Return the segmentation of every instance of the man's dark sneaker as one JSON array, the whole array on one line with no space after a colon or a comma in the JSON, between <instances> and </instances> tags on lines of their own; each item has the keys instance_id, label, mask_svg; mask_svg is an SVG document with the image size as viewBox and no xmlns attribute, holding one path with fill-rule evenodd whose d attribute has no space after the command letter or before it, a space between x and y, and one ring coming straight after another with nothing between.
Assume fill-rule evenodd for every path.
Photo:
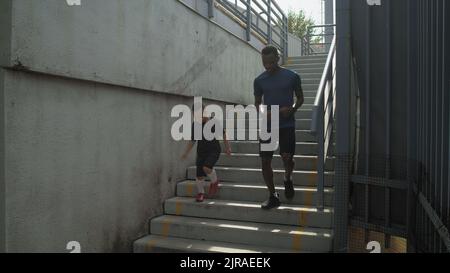
<instances>
[{"instance_id":1,"label":"man's dark sneaker","mask_svg":"<svg viewBox=\"0 0 450 273\"><path fill-rule=\"evenodd\" d=\"M284 182L285 186L285 195L288 200L292 200L294 198L295 194L295 192L293 182L292 180L289 180Z\"/></svg>"},{"instance_id":2,"label":"man's dark sneaker","mask_svg":"<svg viewBox=\"0 0 450 273\"><path fill-rule=\"evenodd\" d=\"M281 205L278 194L277 193L275 197L275 195L271 195L270 198L261 205L261 208L265 210L268 210L279 207Z\"/></svg>"}]
</instances>

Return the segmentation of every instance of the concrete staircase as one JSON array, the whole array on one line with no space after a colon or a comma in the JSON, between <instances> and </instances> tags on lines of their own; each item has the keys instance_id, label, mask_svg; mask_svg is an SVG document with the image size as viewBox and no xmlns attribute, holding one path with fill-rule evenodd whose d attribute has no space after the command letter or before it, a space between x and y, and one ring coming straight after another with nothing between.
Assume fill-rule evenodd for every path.
<instances>
[{"instance_id":1,"label":"concrete staircase","mask_svg":"<svg viewBox=\"0 0 450 273\"><path fill-rule=\"evenodd\" d=\"M207 199L204 203L196 203L195 167L188 168L186 181L178 183L176 197L164 202L164 216L150 220L150 235L138 240L134 244L134 251L138 253L155 252L265 253L320 252L330 252L332 248L333 233L332 229L333 209L331 208L333 197L333 190L330 176L334 167L334 161L331 157L326 166L328 173L326 177L325 203L326 207L322 212L315 209L317 172L317 144L309 133L311 123L312 107L325 62L325 56L291 57L286 67L299 73L302 77L305 94L305 104L297 114L297 145L296 166L294 178L296 196L292 201L285 200L283 181L283 165L279 155L274 156L275 182L283 204L280 208L264 212L259 206L269 195L264 183L260 166L258 142L244 141L236 141L231 143L234 154L230 157L223 154L216 169L221 180L219 194L212 200Z\"/></svg>"}]
</instances>

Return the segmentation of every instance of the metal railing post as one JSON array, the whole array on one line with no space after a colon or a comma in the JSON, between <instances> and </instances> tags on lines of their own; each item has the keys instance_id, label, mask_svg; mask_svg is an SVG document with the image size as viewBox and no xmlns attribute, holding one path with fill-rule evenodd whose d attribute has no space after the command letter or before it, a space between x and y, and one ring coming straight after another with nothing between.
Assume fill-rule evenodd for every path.
<instances>
[{"instance_id":1,"label":"metal railing post","mask_svg":"<svg viewBox=\"0 0 450 273\"><path fill-rule=\"evenodd\" d=\"M214 4L215 0L209 0L207 1L208 7L208 15L209 19L213 18L214 16Z\"/></svg>"},{"instance_id":2,"label":"metal railing post","mask_svg":"<svg viewBox=\"0 0 450 273\"><path fill-rule=\"evenodd\" d=\"M288 23L288 19L287 17L283 15L283 21L284 27L283 25L284 33L284 55L285 61L286 61L289 55L289 42Z\"/></svg>"},{"instance_id":3,"label":"metal railing post","mask_svg":"<svg viewBox=\"0 0 450 273\"><path fill-rule=\"evenodd\" d=\"M251 0L247 0L247 19L246 32L246 36L247 42L251 41L251 32L252 24L251 7Z\"/></svg>"},{"instance_id":4,"label":"metal railing post","mask_svg":"<svg viewBox=\"0 0 450 273\"><path fill-rule=\"evenodd\" d=\"M318 153L317 172L318 170L317 189L317 209L322 211L324 207L324 173L325 149L325 136L324 138L325 130L325 115L324 111L325 107L324 98L323 96L318 108L319 109L317 118L319 119L317 121L319 125L317 129Z\"/></svg>"},{"instance_id":5,"label":"metal railing post","mask_svg":"<svg viewBox=\"0 0 450 273\"><path fill-rule=\"evenodd\" d=\"M272 0L268 0L267 9L268 27L268 43L271 44L272 44L272 24L271 20L272 10Z\"/></svg>"}]
</instances>

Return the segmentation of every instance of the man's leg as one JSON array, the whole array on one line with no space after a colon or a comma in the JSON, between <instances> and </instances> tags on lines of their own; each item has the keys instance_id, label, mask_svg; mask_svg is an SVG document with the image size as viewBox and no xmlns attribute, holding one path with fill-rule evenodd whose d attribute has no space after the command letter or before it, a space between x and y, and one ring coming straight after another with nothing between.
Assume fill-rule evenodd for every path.
<instances>
[{"instance_id":1,"label":"man's leg","mask_svg":"<svg viewBox=\"0 0 450 273\"><path fill-rule=\"evenodd\" d=\"M292 178L292 174L295 166L294 155L292 154L287 153L283 153L281 156L284 164L285 172L285 181L291 180Z\"/></svg>"},{"instance_id":2,"label":"man's leg","mask_svg":"<svg viewBox=\"0 0 450 273\"><path fill-rule=\"evenodd\" d=\"M295 192L293 184L293 179L292 175L294 170L295 164L294 157L295 153L296 143L295 128L286 128L280 130L280 154L282 158L284 164L285 170L285 176L284 180L285 188L285 195L287 199L291 200L295 197Z\"/></svg>"},{"instance_id":3,"label":"man's leg","mask_svg":"<svg viewBox=\"0 0 450 273\"><path fill-rule=\"evenodd\" d=\"M272 157L264 156L262 158L262 171L264 179L264 180L271 195L274 195L275 193L275 189L273 175L272 161Z\"/></svg>"},{"instance_id":4,"label":"man's leg","mask_svg":"<svg viewBox=\"0 0 450 273\"><path fill-rule=\"evenodd\" d=\"M260 208L267 210L279 207L280 205L279 196L275 189L274 182L274 178L272 164L273 153L271 152L262 152L260 153L262 160L262 169L264 180L268 189L270 193L269 199L262 204Z\"/></svg>"}]
</instances>

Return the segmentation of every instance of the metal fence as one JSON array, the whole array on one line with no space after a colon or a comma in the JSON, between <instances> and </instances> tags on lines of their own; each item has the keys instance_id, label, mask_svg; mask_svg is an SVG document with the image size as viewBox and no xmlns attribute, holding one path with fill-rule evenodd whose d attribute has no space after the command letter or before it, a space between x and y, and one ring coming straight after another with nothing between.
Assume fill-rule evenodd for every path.
<instances>
[{"instance_id":1,"label":"metal fence","mask_svg":"<svg viewBox=\"0 0 450 273\"><path fill-rule=\"evenodd\" d=\"M302 42L302 55L308 55L327 54L332 46L332 41L335 34L335 24L327 24L325 25L315 25L307 27L307 34L303 37Z\"/></svg>"}]
</instances>

